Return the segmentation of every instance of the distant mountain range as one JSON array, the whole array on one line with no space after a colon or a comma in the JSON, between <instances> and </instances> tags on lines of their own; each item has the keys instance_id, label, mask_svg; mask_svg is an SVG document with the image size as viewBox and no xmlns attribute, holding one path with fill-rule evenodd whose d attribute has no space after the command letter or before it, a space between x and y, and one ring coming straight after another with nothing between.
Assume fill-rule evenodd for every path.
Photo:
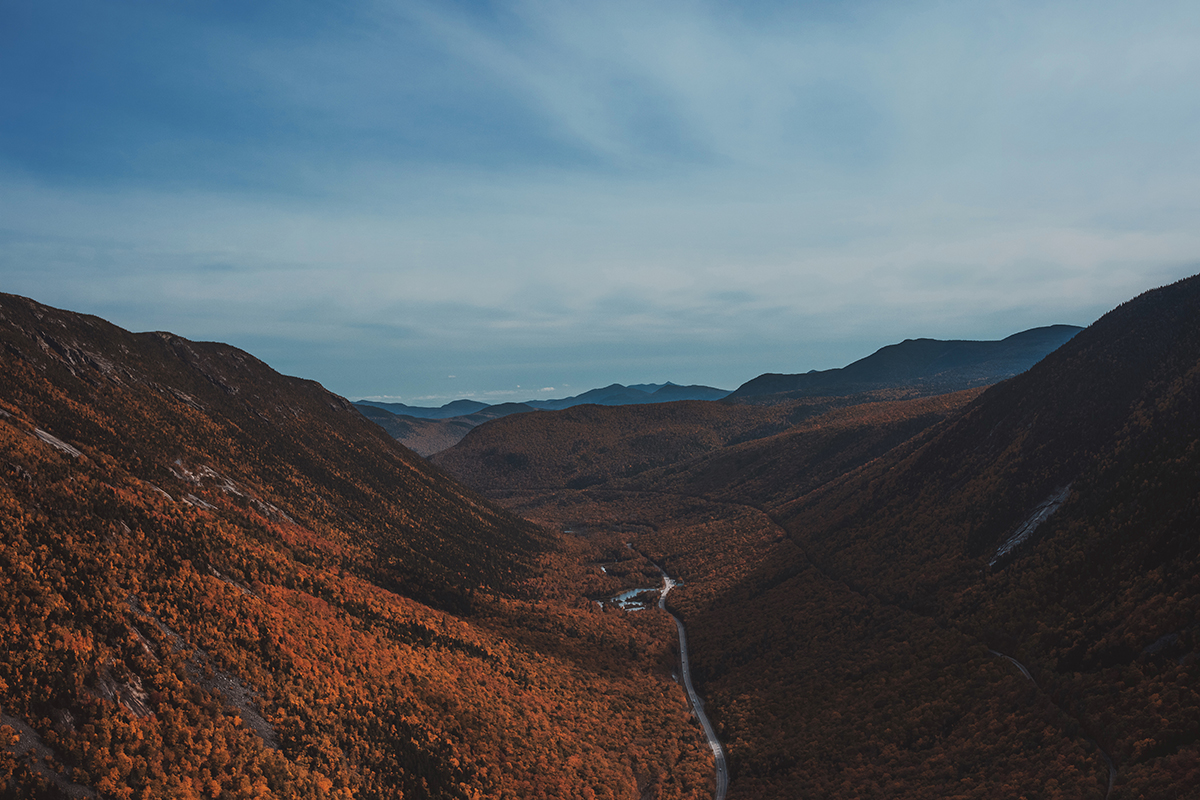
<instances>
[{"instance_id":1,"label":"distant mountain range","mask_svg":"<svg viewBox=\"0 0 1200 800\"><path fill-rule=\"evenodd\" d=\"M493 416L535 410L559 410L585 404L606 405L610 406L667 402L682 400L719 400L730 394L730 390L698 385L681 386L668 382L663 384L638 384L627 386L617 383L601 388L593 389L578 395L558 399L538 400L492 405L469 399L456 400L439 407L425 407L366 400L357 401L356 405L380 408L395 414L421 419L446 419L470 415L489 409L504 409L503 413L498 413Z\"/></svg>"},{"instance_id":2,"label":"distant mountain range","mask_svg":"<svg viewBox=\"0 0 1200 800\"><path fill-rule=\"evenodd\" d=\"M682 386L669 382L662 384L639 384L628 386L616 383L571 397L491 405L468 399L460 399L439 407L424 407L365 400L354 403L365 416L381 426L396 439L420 455L427 456L453 446L473 428L490 420L514 414L543 410L562 410L582 405L621 406L654 404L687 400L718 400L728 395L729 390L698 385Z\"/></svg>"},{"instance_id":3,"label":"distant mountain range","mask_svg":"<svg viewBox=\"0 0 1200 800\"><path fill-rule=\"evenodd\" d=\"M385 428L395 439L427 458L460 442L472 428L494 419L535 410L562 410L588 404L606 406L646 405L689 400L768 404L785 403L806 398L841 398L874 395L871 399L930 396L993 384L1025 371L1083 329L1069 325L1054 325L1027 330L997 341L915 339L882 348L871 355L842 368L798 374L764 374L745 383L733 392L700 385L679 386L673 383L624 385L616 383L566 398L491 405L463 398L436 408L364 400L354 403L365 416Z\"/></svg>"},{"instance_id":4,"label":"distant mountain range","mask_svg":"<svg viewBox=\"0 0 1200 800\"><path fill-rule=\"evenodd\" d=\"M669 382L663 384L641 384L626 386L615 383L603 388L594 389L576 396L556 400L534 401L527 401L526 405L543 410L560 410L586 404L612 406L659 403L686 400L719 400L730 394L729 390L699 385L682 386Z\"/></svg>"},{"instance_id":5,"label":"distant mountain range","mask_svg":"<svg viewBox=\"0 0 1200 800\"><path fill-rule=\"evenodd\" d=\"M744 384L728 396L728 400L761 403L804 397L839 396L903 387L913 389L920 395L939 394L992 384L1025 371L1079 333L1083 328L1070 325L1054 325L1027 330L997 341L910 339L884 348L843 368L797 374L764 374Z\"/></svg>"}]
</instances>

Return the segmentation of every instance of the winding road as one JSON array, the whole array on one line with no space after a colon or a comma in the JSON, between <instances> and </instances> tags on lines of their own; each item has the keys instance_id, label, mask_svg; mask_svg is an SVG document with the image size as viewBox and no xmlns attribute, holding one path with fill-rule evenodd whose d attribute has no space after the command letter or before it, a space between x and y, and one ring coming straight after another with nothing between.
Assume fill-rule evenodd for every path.
<instances>
[{"instance_id":1,"label":"winding road","mask_svg":"<svg viewBox=\"0 0 1200 800\"><path fill-rule=\"evenodd\" d=\"M710 721L704 711L702 701L695 691L691 677L686 632L681 620L667 611L676 624L679 640L681 659L681 674L689 702L693 712L701 724L710 747L713 752L716 771L716 786L713 800L725 800L728 787L728 771L724 750ZM658 603L659 608L666 611L665 602L668 593L677 584L658 566L663 575L663 585Z\"/></svg>"}]
</instances>

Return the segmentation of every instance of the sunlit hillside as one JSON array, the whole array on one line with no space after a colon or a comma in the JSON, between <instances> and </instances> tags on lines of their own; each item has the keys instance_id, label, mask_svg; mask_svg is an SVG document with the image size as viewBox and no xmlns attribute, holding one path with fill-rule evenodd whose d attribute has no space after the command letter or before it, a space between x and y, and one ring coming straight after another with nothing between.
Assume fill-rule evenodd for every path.
<instances>
[{"instance_id":1,"label":"sunlit hillside","mask_svg":"<svg viewBox=\"0 0 1200 800\"><path fill-rule=\"evenodd\" d=\"M604 610L581 595L588 547L498 510L398 445L344 401L310 382L280 376L241 350L159 334L131 334L103 322L7 295L0 298L0 531L0 793L6 796L253 797L703 797L711 790L711 757L691 723L682 693L671 679L673 629L659 612L639 616Z\"/></svg>"}]
</instances>

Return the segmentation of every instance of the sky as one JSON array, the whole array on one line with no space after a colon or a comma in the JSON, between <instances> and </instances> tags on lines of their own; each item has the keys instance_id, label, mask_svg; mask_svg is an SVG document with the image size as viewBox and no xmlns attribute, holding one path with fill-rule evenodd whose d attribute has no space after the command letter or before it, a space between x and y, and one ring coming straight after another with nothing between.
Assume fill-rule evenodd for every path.
<instances>
[{"instance_id":1,"label":"sky","mask_svg":"<svg viewBox=\"0 0 1200 800\"><path fill-rule=\"evenodd\" d=\"M162 330L243 347L283 373L314 379L341 395L434 406L462 396L490 402L566 396L611 383L697 383L731 389L761 373L836 368L904 338L995 339L1042 324L1088 324L1127 298L1200 271L1200 4L1193 2L718 2L390 1L0 0L0 290L101 317L134 331Z\"/></svg>"}]
</instances>

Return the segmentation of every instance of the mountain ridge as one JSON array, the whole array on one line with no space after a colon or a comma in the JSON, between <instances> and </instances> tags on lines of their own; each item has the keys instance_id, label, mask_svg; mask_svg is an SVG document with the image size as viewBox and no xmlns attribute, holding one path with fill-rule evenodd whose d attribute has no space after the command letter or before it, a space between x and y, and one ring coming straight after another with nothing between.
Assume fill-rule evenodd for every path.
<instances>
[{"instance_id":1,"label":"mountain ridge","mask_svg":"<svg viewBox=\"0 0 1200 800\"><path fill-rule=\"evenodd\" d=\"M656 616L605 614L579 594L580 585L619 592L625 581L580 566L599 557L592 543L569 539L499 509L394 441L346 401L312 382L283 376L237 348L159 333L133 334L109 323L9 295L0 298L0 796L47 798L74 796L188 798L418 798L583 797L583 787L608 787L621 795L704 796L711 778L711 756L690 724L685 697L670 677L672 628Z\"/></svg>"},{"instance_id":2,"label":"mountain ridge","mask_svg":"<svg viewBox=\"0 0 1200 800\"><path fill-rule=\"evenodd\" d=\"M679 386L673 383L626 386L616 383L567 398L490 406L469 400L459 400L438 408L413 408L400 404L366 401L355 403L365 415L385 427L395 438L428 458L460 443L471 429L492 419L527 410L562 410L588 404L623 406L692 400L721 401L732 404L761 404L784 403L806 398L861 396L861 402L871 402L890 392L895 398L944 394L993 383L1023 371L1081 330L1077 326L1053 325L1022 331L996 341L913 339L887 346L843 368L792 375L768 373L748 381L732 392L700 386ZM440 420L435 423L419 422L423 418ZM374 409L382 409L396 416L387 416Z\"/></svg>"},{"instance_id":3,"label":"mountain ridge","mask_svg":"<svg viewBox=\"0 0 1200 800\"><path fill-rule=\"evenodd\" d=\"M458 443L474 428L488 421L515 414L547 410L563 410L583 405L617 406L646 405L694 400L717 400L726 396L729 391L700 386L680 386L669 382L664 384L641 384L629 387L616 383L571 397L553 400L488 405L469 400L458 400L438 408L414 408L400 404L358 400L355 405L365 416L380 425L399 441L422 456L429 457Z\"/></svg>"},{"instance_id":4,"label":"mountain ridge","mask_svg":"<svg viewBox=\"0 0 1200 800\"><path fill-rule=\"evenodd\" d=\"M726 402L770 402L801 397L845 395L888 388L914 387L924 394L940 394L990 384L1023 372L1084 329L1075 326L1058 324L1025 330L995 341L911 339L881 348L870 355L841 368L797 374L763 374L741 385L726 398Z\"/></svg>"},{"instance_id":5,"label":"mountain ridge","mask_svg":"<svg viewBox=\"0 0 1200 800\"><path fill-rule=\"evenodd\" d=\"M526 517L575 530L615 530L683 582L667 602L688 625L694 678L728 749L732 790L746 797L945 797L1042 796L1080 798L1183 797L1200 792L1200 553L1200 503L1194 488L1200 465L1200 275L1141 295L1119 306L1015 377L955 395L917 397L839 408L796 408L769 435L680 453L626 474L622 441L635 442L640 429L580 428L545 440L505 420L478 430L434 460ZM594 479L573 483L585 468ZM681 428L681 443L697 438Z\"/></svg>"},{"instance_id":6,"label":"mountain ridge","mask_svg":"<svg viewBox=\"0 0 1200 800\"><path fill-rule=\"evenodd\" d=\"M491 408L524 406L529 409L559 410L585 404L616 405L667 402L679 400L716 400L728 395L730 391L701 385L682 386L668 382L662 384L639 384L627 386L617 383L589 390L578 395L548 400L531 400L491 404L464 398L436 407L411 406L404 404L363 399L355 401L355 405L380 408L397 415L421 419L445 419L471 416Z\"/></svg>"}]
</instances>

